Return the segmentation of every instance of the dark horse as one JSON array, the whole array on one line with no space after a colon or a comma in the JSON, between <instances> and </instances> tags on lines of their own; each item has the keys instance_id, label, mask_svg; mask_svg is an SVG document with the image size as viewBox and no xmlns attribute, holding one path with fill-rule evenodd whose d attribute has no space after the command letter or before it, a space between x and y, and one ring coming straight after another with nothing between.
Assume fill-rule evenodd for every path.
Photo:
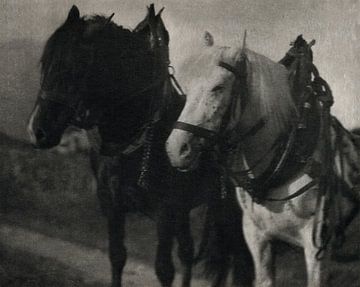
<instances>
[{"instance_id":1,"label":"dark horse","mask_svg":"<svg viewBox=\"0 0 360 287\"><path fill-rule=\"evenodd\" d=\"M203 161L197 170L189 174L179 172L170 166L165 151L164 144L183 106L185 99L174 87L169 70L169 36L161 18L161 12L156 15L152 4L145 19L132 31L117 25L108 18L100 16L80 17L79 9L73 5L64 24L59 27L48 40L41 59L41 87L37 101L29 121L29 131L32 143L38 148L49 148L58 144L65 129L71 124L91 131L99 139L94 142L91 154L91 163L98 182L97 192L103 212L108 220L110 261L112 266L112 286L121 286L122 271L126 260L126 250L124 244L125 213L137 211L152 215L157 221L158 241L155 269L162 286L172 286L175 272L171 254L174 239L177 239L179 257L184 267L182 286L190 286L192 264L194 260L194 246L190 230L189 212L204 202L217 212L209 212L205 244L209 266L216 286L223 284L229 268L233 266L235 281L248 287L251 283L253 272L248 266L251 259L242 237L241 228L231 229L235 218L226 202L217 200L220 187L218 172L212 163ZM215 217L226 203L227 217ZM231 234L225 236L227 230L231 230Z\"/></svg>"}]
</instances>

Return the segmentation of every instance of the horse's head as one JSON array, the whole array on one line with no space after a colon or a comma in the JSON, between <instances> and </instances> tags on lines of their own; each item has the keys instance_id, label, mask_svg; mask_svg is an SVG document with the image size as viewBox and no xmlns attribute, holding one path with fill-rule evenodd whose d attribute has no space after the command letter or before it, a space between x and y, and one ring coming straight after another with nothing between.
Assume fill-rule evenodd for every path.
<instances>
[{"instance_id":1,"label":"horse's head","mask_svg":"<svg viewBox=\"0 0 360 287\"><path fill-rule=\"evenodd\" d=\"M199 156L204 147L221 139L234 132L241 134L254 129L262 122L262 118L267 116L274 119L276 123L281 123L285 114L290 110L288 104L292 103L289 93L287 71L283 66L272 61L243 47L239 48L220 47L214 46L214 40L210 34L205 33L206 49L192 61L187 61L192 64L185 68L185 74L188 91L185 106L174 128L167 141L167 151L172 165L182 170L190 170L197 166Z\"/></svg>"},{"instance_id":2,"label":"horse's head","mask_svg":"<svg viewBox=\"0 0 360 287\"><path fill-rule=\"evenodd\" d=\"M134 32L146 38L152 49L163 56L168 59L168 55L169 35L167 30L162 20L161 15L164 9L163 7L156 15L155 12L154 4L151 4L148 8L147 14L144 20L139 23L134 30Z\"/></svg>"},{"instance_id":3,"label":"horse's head","mask_svg":"<svg viewBox=\"0 0 360 287\"><path fill-rule=\"evenodd\" d=\"M32 143L39 148L49 148L58 144L66 128L71 124L81 127L92 125L87 121L92 120L104 110L114 105L114 102L124 102L139 90L151 85L154 80L154 75L166 75L168 63L168 47L169 37L162 21L160 13L155 15L153 4L148 9L148 14L135 30L131 31L118 26L108 18L102 16L80 17L80 12L76 6L72 7L65 22L48 39L41 58L41 87L37 101L29 120L28 129Z\"/></svg>"},{"instance_id":4,"label":"horse's head","mask_svg":"<svg viewBox=\"0 0 360 287\"><path fill-rule=\"evenodd\" d=\"M84 28L84 22L80 17L78 8L74 5L70 10L66 20L54 33L47 42L41 60L41 87L37 101L29 120L28 129L32 143L39 148L49 148L58 144L64 131L75 115L80 101L79 97L81 92L75 82L82 80L84 77L88 63L90 51L86 53L78 47Z\"/></svg>"},{"instance_id":5,"label":"horse's head","mask_svg":"<svg viewBox=\"0 0 360 287\"><path fill-rule=\"evenodd\" d=\"M220 47L214 45L214 40L211 34L206 32L204 38L205 44L205 48L200 55L196 55L195 59L188 62L188 66L184 68L185 82L188 89L187 94L186 103L184 108L173 131L167 141L167 149L172 165L180 169L186 170L196 167L200 153L205 145L215 139L224 123L224 119L232 98L233 91L236 82L241 81L245 74L242 74L241 66L245 64L245 58L242 56L241 49L232 49L228 47ZM238 104L241 105L240 98Z\"/></svg>"}]
</instances>

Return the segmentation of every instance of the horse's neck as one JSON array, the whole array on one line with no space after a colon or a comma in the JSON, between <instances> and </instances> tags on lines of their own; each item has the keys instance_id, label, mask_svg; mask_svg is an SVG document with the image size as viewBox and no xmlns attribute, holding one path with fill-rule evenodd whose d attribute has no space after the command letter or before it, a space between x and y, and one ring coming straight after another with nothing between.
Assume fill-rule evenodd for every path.
<instances>
[{"instance_id":1,"label":"horse's neck","mask_svg":"<svg viewBox=\"0 0 360 287\"><path fill-rule=\"evenodd\" d=\"M272 113L268 114L255 116L253 111L258 109L250 107L244 114L242 117L243 126L243 130L245 133L255 127L260 121L264 121L264 125L258 130L255 133L245 137L239 147L239 151L242 155L243 159L244 169L252 169L254 176L258 176L264 172L269 167L275 156L277 144L279 143L279 139L285 134L289 133L289 129L292 121L290 118L284 118L284 123L279 123Z\"/></svg>"},{"instance_id":2,"label":"horse's neck","mask_svg":"<svg viewBox=\"0 0 360 287\"><path fill-rule=\"evenodd\" d=\"M112 142L122 144L129 142L140 130L145 125L149 118L149 110L150 102L148 98L144 98L149 95L145 95L137 100L133 100L128 103L121 105L116 105L116 103L109 102L109 104L102 109L98 127L103 141L108 142Z\"/></svg>"},{"instance_id":3,"label":"horse's neck","mask_svg":"<svg viewBox=\"0 0 360 287\"><path fill-rule=\"evenodd\" d=\"M173 125L178 119L185 105L186 98L175 89L170 80L169 80L166 86L166 97L164 103L164 112L162 118L171 129L172 130Z\"/></svg>"},{"instance_id":4,"label":"horse's neck","mask_svg":"<svg viewBox=\"0 0 360 287\"><path fill-rule=\"evenodd\" d=\"M248 99L246 107L242 114L239 122L242 126L243 132L247 131L257 123L260 119L264 119L265 125L253 135L248 136L243 141L241 150L250 168L257 163L255 170L256 174L260 173L266 169L274 157L274 146L281 135L287 132L292 123L293 119L297 117L296 109L292 99L288 77L288 72L282 65L278 64L263 56L248 50L247 55L249 62L249 68L251 75L248 81Z\"/></svg>"},{"instance_id":5,"label":"horse's neck","mask_svg":"<svg viewBox=\"0 0 360 287\"><path fill-rule=\"evenodd\" d=\"M134 136L138 135L146 125L153 121L159 121L161 125L156 125L165 131L160 133L159 135L162 141L162 134L164 134L164 142L173 125L180 113L184 104L184 100L181 95L178 94L171 84L170 79L166 79L164 83L160 85L161 89L156 89L145 93L139 97L117 107L116 101L101 112L101 119L98 127L103 141L109 141L122 144L134 138Z\"/></svg>"}]
</instances>

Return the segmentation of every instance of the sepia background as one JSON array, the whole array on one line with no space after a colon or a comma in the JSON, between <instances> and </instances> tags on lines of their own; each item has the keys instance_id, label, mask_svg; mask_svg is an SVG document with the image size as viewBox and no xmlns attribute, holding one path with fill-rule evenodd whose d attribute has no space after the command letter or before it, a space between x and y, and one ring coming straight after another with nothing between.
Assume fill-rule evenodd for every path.
<instances>
[{"instance_id":1,"label":"sepia background","mask_svg":"<svg viewBox=\"0 0 360 287\"><path fill-rule=\"evenodd\" d=\"M336 100L333 110L347 127L355 127L360 121L357 108L360 86L360 4L358 0L335 1L331 0L304 0L300 1L284 0L225 0L219 1L214 0L180 1L154 1L157 8L165 7L163 18L171 36L171 60L178 69L182 61L195 48L199 47L204 30L211 32L219 44L235 45L240 43L245 29L248 31L248 47L275 60L280 59L288 49L290 41L294 40L298 34L303 34L306 40L316 39L317 43L314 47L315 62L324 78L331 84ZM0 0L0 46L1 116L0 129L18 137L24 137L24 123L36 93L38 81L38 62L44 42L64 20L71 5L75 3L79 8L82 15L95 13L109 15L114 12L114 22L129 28L133 27L145 16L145 7L152 1L134 0L110 0L106 1L88 0Z\"/></svg>"},{"instance_id":2,"label":"sepia background","mask_svg":"<svg viewBox=\"0 0 360 287\"><path fill-rule=\"evenodd\" d=\"M35 100L39 84L39 60L45 41L58 26L63 23L71 6L76 3L82 15L115 13L113 20L127 28L132 28L145 16L146 8L152 1L130 0L0 0L0 207L1 217L0 239L1 245L0 286L100 286L108 282L109 268L106 258L106 228L97 204L94 189L94 181L90 172L86 152L74 153L77 149L42 152L35 152L28 146L25 126ZM298 1L288 0L170 0L166 1L153 1L157 10L165 6L163 18L170 35L170 57L180 79L182 62L196 49L201 49L204 30L211 32L219 45L240 45L246 28L248 47L275 60L282 58L297 35L302 34L306 40L317 39L314 48L314 60L322 76L331 86L335 99L333 112L347 128L360 127L360 117L358 110L360 103L360 0L302 0ZM134 214L128 223L129 237L128 242L131 259L127 274L127 286L152 286L156 281L151 268L156 245L153 221ZM286 287L288 278L294 277L292 286L304 286L304 268L300 252L288 248L286 254L281 256L278 276ZM360 286L356 263L332 264L333 278L329 286L335 286L340 282L348 286ZM347 247L351 252L360 254L356 225L352 230L351 245ZM294 269L287 269L286 263L294 262ZM80 146L83 139L79 136Z\"/></svg>"}]
</instances>

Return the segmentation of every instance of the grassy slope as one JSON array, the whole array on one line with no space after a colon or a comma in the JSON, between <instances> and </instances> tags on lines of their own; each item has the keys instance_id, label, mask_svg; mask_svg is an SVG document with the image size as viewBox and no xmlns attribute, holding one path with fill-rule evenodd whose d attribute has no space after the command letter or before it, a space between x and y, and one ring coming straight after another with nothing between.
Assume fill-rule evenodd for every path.
<instances>
[{"instance_id":1,"label":"grassy slope","mask_svg":"<svg viewBox=\"0 0 360 287\"><path fill-rule=\"evenodd\" d=\"M101 214L97 200L93 179L90 169L87 155L74 155L66 156L44 151L35 151L24 144L14 142L3 136L0 139L0 190L2 218L16 224L34 229L49 235L84 244L88 246L106 249L107 245L107 229L106 222ZM138 215L131 215L128 220L127 229L129 235L128 246L130 254L152 262L154 252L145 253L141 250L148 250L149 243L155 243L155 227L153 221ZM139 224L143 227L137 228Z\"/></svg>"},{"instance_id":2,"label":"grassy slope","mask_svg":"<svg viewBox=\"0 0 360 287\"><path fill-rule=\"evenodd\" d=\"M80 155L62 156L51 152L35 151L25 144L10 138L0 133L0 219L7 222L34 230L50 236L59 238L106 250L107 246L107 233L106 222L99 209L87 155ZM13 251L5 251L0 249L0 266L4 272L0 274L0 286L56 286L85 286L77 276L70 276L60 280L56 284L51 281L63 276L66 271L65 267L40 258L35 258ZM155 241L155 225L150 220L137 215L131 215L128 220L127 228L128 236L127 245L130 257L135 257L146 262L151 265L154 259ZM22 260L13 258L23 258Z\"/></svg>"},{"instance_id":3,"label":"grassy slope","mask_svg":"<svg viewBox=\"0 0 360 287\"><path fill-rule=\"evenodd\" d=\"M0 130L18 138L26 138L25 126L37 95L39 84L40 70L39 61L43 44L32 40L20 39L5 43L0 43L0 103L1 101L0 110Z\"/></svg>"},{"instance_id":4,"label":"grassy slope","mask_svg":"<svg viewBox=\"0 0 360 287\"><path fill-rule=\"evenodd\" d=\"M74 274L74 270L69 270L69 268L47 259L39 257L30 256L26 253L17 251L7 250L0 246L0 286L7 287L18 287L22 286L31 287L89 287L93 285L85 284L80 276L81 275ZM67 273L67 277L63 275ZM100 287L98 283L96 287Z\"/></svg>"}]
</instances>

